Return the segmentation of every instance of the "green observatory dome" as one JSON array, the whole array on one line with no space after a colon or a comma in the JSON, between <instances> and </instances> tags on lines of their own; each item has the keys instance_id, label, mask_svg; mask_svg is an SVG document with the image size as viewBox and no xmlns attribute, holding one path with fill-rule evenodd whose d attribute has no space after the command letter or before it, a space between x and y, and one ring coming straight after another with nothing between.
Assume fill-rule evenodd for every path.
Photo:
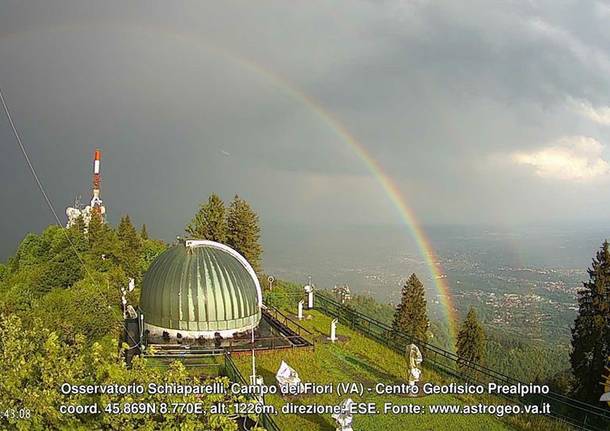
<instances>
[{"instance_id":1,"label":"green observatory dome","mask_svg":"<svg viewBox=\"0 0 610 431\"><path fill-rule=\"evenodd\" d=\"M244 257L228 246L211 241L201 240L181 240L178 244L173 246L156 258L144 276L140 305L145 328L151 335L159 336L166 332L172 337L180 336L190 338L213 338L217 332L223 337L232 337L234 333L247 331L257 326L261 318L262 293L258 279L253 269Z\"/></svg>"}]
</instances>

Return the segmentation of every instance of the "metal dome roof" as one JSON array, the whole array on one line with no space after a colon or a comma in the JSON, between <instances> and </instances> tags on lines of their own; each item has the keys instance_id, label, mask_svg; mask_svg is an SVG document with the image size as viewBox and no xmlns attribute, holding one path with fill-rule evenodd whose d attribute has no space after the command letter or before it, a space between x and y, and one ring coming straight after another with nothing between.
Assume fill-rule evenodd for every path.
<instances>
[{"instance_id":1,"label":"metal dome roof","mask_svg":"<svg viewBox=\"0 0 610 431\"><path fill-rule=\"evenodd\" d=\"M215 332L219 332L224 336L230 336L235 332L242 332L258 325L261 315L262 294L258 280L254 271L247 261L238 253L229 247L212 241L194 240L186 240L174 245L155 259L144 276L140 304L146 326L149 331L155 333L166 331L171 335L214 337Z\"/></svg>"}]
</instances>

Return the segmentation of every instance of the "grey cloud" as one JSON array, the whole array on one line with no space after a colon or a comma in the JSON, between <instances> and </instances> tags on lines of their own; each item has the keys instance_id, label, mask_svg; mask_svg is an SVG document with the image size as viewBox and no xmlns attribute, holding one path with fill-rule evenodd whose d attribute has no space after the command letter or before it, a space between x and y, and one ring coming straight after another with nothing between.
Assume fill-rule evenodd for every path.
<instances>
[{"instance_id":1,"label":"grey cloud","mask_svg":"<svg viewBox=\"0 0 610 431\"><path fill-rule=\"evenodd\" d=\"M156 1L144 8L117 2L9 2L0 18L0 80L36 166L60 213L76 194L88 196L91 151L97 146L103 148L103 195L114 219L126 211L166 239L177 234L206 194L216 190L228 199L237 192L251 199L269 230L277 223L398 223L398 215L373 174L331 123L336 118L382 166L423 222L527 222L545 217L585 220L592 216L585 209L598 199L601 185L558 184L536 177L519 165L492 163L494 157L509 159L511 153L540 149L565 136L586 136L608 145L608 126L574 109L581 102L602 112L610 97L608 8L599 2L553 1L531 2L447 1L315 2L185 2L180 8ZM11 244L28 230L38 230L50 220L3 118L0 122L2 153L0 177L4 184L0 198L7 208L0 224L0 236ZM608 160L607 149L599 156Z\"/></svg>"}]
</instances>

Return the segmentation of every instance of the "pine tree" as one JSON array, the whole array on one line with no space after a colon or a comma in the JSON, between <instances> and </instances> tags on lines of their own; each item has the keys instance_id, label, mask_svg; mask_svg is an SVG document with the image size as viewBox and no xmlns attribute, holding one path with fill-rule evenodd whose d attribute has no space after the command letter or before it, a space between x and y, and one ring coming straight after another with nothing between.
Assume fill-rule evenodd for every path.
<instances>
[{"instance_id":1,"label":"pine tree","mask_svg":"<svg viewBox=\"0 0 610 431\"><path fill-rule=\"evenodd\" d=\"M402 291L401 301L396 308L392 326L394 331L400 333L410 336L422 341L426 342L429 323L427 315L427 305L424 287L415 274L412 274L403 286Z\"/></svg>"},{"instance_id":2,"label":"pine tree","mask_svg":"<svg viewBox=\"0 0 610 431\"><path fill-rule=\"evenodd\" d=\"M88 251L89 243L87 239L87 228L86 224L82 215L79 215L75 223L71 227L67 229L67 237L70 238L69 244L76 249L78 253L82 253Z\"/></svg>"},{"instance_id":3,"label":"pine tree","mask_svg":"<svg viewBox=\"0 0 610 431\"><path fill-rule=\"evenodd\" d=\"M118 237L120 241L120 250L119 261L127 276L135 279L139 277L140 262L142 250L142 244L134 226L131 222L129 215L122 217L117 230Z\"/></svg>"},{"instance_id":4,"label":"pine tree","mask_svg":"<svg viewBox=\"0 0 610 431\"><path fill-rule=\"evenodd\" d=\"M262 247L260 244L260 230L258 217L247 202L236 195L230 205L228 213L228 244L246 258L258 275L261 270L261 265Z\"/></svg>"},{"instance_id":5,"label":"pine tree","mask_svg":"<svg viewBox=\"0 0 610 431\"><path fill-rule=\"evenodd\" d=\"M129 215L125 215L120 221L117 229L117 233L120 240L130 247L130 249L139 252L141 246L141 242L139 238L135 228L132 223Z\"/></svg>"},{"instance_id":6,"label":"pine tree","mask_svg":"<svg viewBox=\"0 0 610 431\"><path fill-rule=\"evenodd\" d=\"M469 369L466 365L466 361L473 362L479 364L483 363L485 356L485 335L484 330L478 321L475 310L471 307L465 319L462 323L458 336L456 344L456 348L458 357L458 366L463 369Z\"/></svg>"},{"instance_id":7,"label":"pine tree","mask_svg":"<svg viewBox=\"0 0 610 431\"><path fill-rule=\"evenodd\" d=\"M76 282L81 279L84 273L81 257L88 249L88 245L84 234L76 223L69 228L66 229L49 250L50 254L45 260L47 261L41 274L34 286L34 294L43 294L58 288L69 288ZM43 233L42 238L47 237Z\"/></svg>"},{"instance_id":8,"label":"pine tree","mask_svg":"<svg viewBox=\"0 0 610 431\"><path fill-rule=\"evenodd\" d=\"M185 230L192 238L210 240L222 243L226 243L227 239L227 227L226 212L224 203L218 195L212 194L206 203L201 205L197 213L194 218Z\"/></svg>"},{"instance_id":9,"label":"pine tree","mask_svg":"<svg viewBox=\"0 0 610 431\"><path fill-rule=\"evenodd\" d=\"M599 384L605 371L604 367L610 354L610 253L608 241L604 241L602 246L593 259L591 268L588 270L589 280L583 283L583 288L578 293L578 299L579 311L572 332L572 344L571 361L572 371L575 379L574 393L580 400L597 403L603 391L603 387Z\"/></svg>"},{"instance_id":10,"label":"pine tree","mask_svg":"<svg viewBox=\"0 0 610 431\"><path fill-rule=\"evenodd\" d=\"M143 224L141 230L140 234L140 238L144 241L149 239L149 236L148 236L146 224Z\"/></svg>"},{"instance_id":11,"label":"pine tree","mask_svg":"<svg viewBox=\"0 0 610 431\"><path fill-rule=\"evenodd\" d=\"M104 223L100 214L96 211L92 211L90 221L87 229L87 233L90 249L97 242L101 241L104 229L103 230Z\"/></svg>"},{"instance_id":12,"label":"pine tree","mask_svg":"<svg viewBox=\"0 0 610 431\"><path fill-rule=\"evenodd\" d=\"M70 228L71 231L79 233L84 234L87 229L87 227L84 218L82 214L80 214L77 218L74 223Z\"/></svg>"},{"instance_id":13,"label":"pine tree","mask_svg":"<svg viewBox=\"0 0 610 431\"><path fill-rule=\"evenodd\" d=\"M91 217L87 234L89 246L89 259L94 268L101 271L108 271L112 266L120 261L119 257L121 253L121 243L118 238L116 232L107 224L103 222L100 213L93 211Z\"/></svg>"}]
</instances>

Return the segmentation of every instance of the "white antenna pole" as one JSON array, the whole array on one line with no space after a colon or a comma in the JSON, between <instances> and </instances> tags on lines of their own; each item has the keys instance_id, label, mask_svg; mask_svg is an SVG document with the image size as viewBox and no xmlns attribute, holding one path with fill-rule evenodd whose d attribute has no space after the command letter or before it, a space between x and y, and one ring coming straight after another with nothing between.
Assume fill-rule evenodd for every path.
<instances>
[{"instance_id":1,"label":"white antenna pole","mask_svg":"<svg viewBox=\"0 0 610 431\"><path fill-rule=\"evenodd\" d=\"M338 321L336 318L331 321L331 326L330 341L334 343L337 339L336 334L336 328Z\"/></svg>"}]
</instances>

